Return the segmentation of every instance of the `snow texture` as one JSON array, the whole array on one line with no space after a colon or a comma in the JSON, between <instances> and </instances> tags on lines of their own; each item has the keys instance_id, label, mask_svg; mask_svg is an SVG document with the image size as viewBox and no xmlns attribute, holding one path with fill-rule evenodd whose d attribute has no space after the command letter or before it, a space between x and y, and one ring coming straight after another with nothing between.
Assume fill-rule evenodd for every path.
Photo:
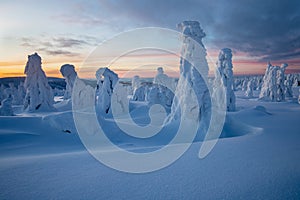
<instances>
[{"instance_id":1,"label":"snow texture","mask_svg":"<svg viewBox=\"0 0 300 200\"><path fill-rule=\"evenodd\" d=\"M42 111L53 111L54 109L53 105L54 101L54 99L51 87L49 86L47 78L41 66L41 57L36 53L28 56L28 60L25 69L26 78L25 81L24 86L26 90L26 93L24 105L24 110L31 112Z\"/></svg>"},{"instance_id":2,"label":"snow texture","mask_svg":"<svg viewBox=\"0 0 300 200\"><path fill-rule=\"evenodd\" d=\"M272 101L276 101L280 102L285 100L285 87L284 82L285 78L284 73L288 65L284 63L280 66L282 67L276 66L272 66L270 62L269 61L263 80L263 84L259 97L261 100Z\"/></svg>"},{"instance_id":3,"label":"snow texture","mask_svg":"<svg viewBox=\"0 0 300 200\"><path fill-rule=\"evenodd\" d=\"M66 89L64 95L64 99L70 99L72 96L72 92L74 84L75 81L77 76L77 71L76 73L74 65L69 64L65 64L61 66L60 71L64 78L65 78L66 84Z\"/></svg>"}]
</instances>

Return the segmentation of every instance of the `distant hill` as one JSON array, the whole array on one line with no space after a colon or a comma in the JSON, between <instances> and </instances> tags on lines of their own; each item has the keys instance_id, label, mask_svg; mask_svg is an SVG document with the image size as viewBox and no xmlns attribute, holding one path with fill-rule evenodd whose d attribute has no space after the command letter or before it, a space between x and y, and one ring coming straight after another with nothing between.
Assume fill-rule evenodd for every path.
<instances>
[{"instance_id":1,"label":"distant hill","mask_svg":"<svg viewBox=\"0 0 300 200\"><path fill-rule=\"evenodd\" d=\"M62 78L52 77L48 77L48 82L52 89L56 88L61 90L66 88L66 83L64 79ZM25 77L8 77L6 78L0 78L0 85L6 85L4 86L8 87L9 83L13 82L16 88L20 83L25 81Z\"/></svg>"}]
</instances>

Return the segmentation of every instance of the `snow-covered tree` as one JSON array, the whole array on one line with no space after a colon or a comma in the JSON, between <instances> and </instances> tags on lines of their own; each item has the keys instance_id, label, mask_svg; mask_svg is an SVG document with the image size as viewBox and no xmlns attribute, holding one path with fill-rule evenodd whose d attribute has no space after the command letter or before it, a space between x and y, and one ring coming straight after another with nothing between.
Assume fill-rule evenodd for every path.
<instances>
[{"instance_id":1,"label":"snow-covered tree","mask_svg":"<svg viewBox=\"0 0 300 200\"><path fill-rule=\"evenodd\" d=\"M140 77L137 75L135 75L132 79L132 85L133 95L134 93L141 85Z\"/></svg>"},{"instance_id":2,"label":"snow-covered tree","mask_svg":"<svg viewBox=\"0 0 300 200\"><path fill-rule=\"evenodd\" d=\"M20 82L19 86L18 84L17 93L17 98L16 96L17 100L16 98L17 105L21 105L24 104L24 100L26 93L24 86L24 82Z\"/></svg>"},{"instance_id":3,"label":"snow-covered tree","mask_svg":"<svg viewBox=\"0 0 300 200\"><path fill-rule=\"evenodd\" d=\"M184 116L186 118L194 119L206 121L207 117L210 113L210 103L209 92L205 82L202 76L208 76L208 64L206 58L206 50L202 42L202 38L205 37L205 34L200 26L199 22L195 21L185 21L177 25L179 29L182 33L182 45L180 65L180 75L175 93L176 98L174 98L172 104L171 113L167 121L169 121L173 119L177 119L181 112ZM192 94L196 95L195 99ZM201 73L200 75L199 70Z\"/></svg>"},{"instance_id":4,"label":"snow-covered tree","mask_svg":"<svg viewBox=\"0 0 300 200\"><path fill-rule=\"evenodd\" d=\"M11 96L12 98L12 104L16 105L17 91L17 90L13 82L11 82L7 85L9 85L9 88L7 90L8 96Z\"/></svg>"},{"instance_id":5,"label":"snow-covered tree","mask_svg":"<svg viewBox=\"0 0 300 200\"><path fill-rule=\"evenodd\" d=\"M9 83L9 88L7 90L8 95L11 95L12 97L12 104L15 105L22 105L24 103L25 91L24 87L22 82L20 82L20 84L17 89L14 84L14 83L10 82L12 83Z\"/></svg>"},{"instance_id":6,"label":"snow-covered tree","mask_svg":"<svg viewBox=\"0 0 300 200\"><path fill-rule=\"evenodd\" d=\"M153 85L149 90L147 97L147 101L151 104L149 105L154 104L160 104L161 102L161 97L160 90L158 85Z\"/></svg>"},{"instance_id":7,"label":"snow-covered tree","mask_svg":"<svg viewBox=\"0 0 300 200\"><path fill-rule=\"evenodd\" d=\"M285 92L285 97L293 97L292 85L293 83L292 75L290 74L289 73L286 77L285 82L284 80L285 90L284 94Z\"/></svg>"},{"instance_id":8,"label":"snow-covered tree","mask_svg":"<svg viewBox=\"0 0 300 200\"><path fill-rule=\"evenodd\" d=\"M116 115L119 115L128 111L127 94L126 90L119 83L117 86L117 84L119 80L118 75L106 67L104 68L99 68L96 72L97 83L96 94L96 108L100 113L101 115L108 114L112 113Z\"/></svg>"},{"instance_id":9,"label":"snow-covered tree","mask_svg":"<svg viewBox=\"0 0 300 200\"><path fill-rule=\"evenodd\" d=\"M282 64L280 68L277 70L276 79L277 95L277 101L284 101L285 99L285 84L284 86L285 75L284 73L287 66L289 66L285 63L283 64Z\"/></svg>"},{"instance_id":10,"label":"snow-covered tree","mask_svg":"<svg viewBox=\"0 0 300 200\"><path fill-rule=\"evenodd\" d=\"M24 110L31 111L29 112L42 111L49 111L54 110L53 104L54 102L52 90L49 84L46 76L41 66L41 58L36 52L35 54L29 55L25 70L26 77L24 85L26 92L26 94L24 104Z\"/></svg>"},{"instance_id":11,"label":"snow-covered tree","mask_svg":"<svg viewBox=\"0 0 300 200\"><path fill-rule=\"evenodd\" d=\"M145 101L146 95L148 91L148 87L146 85L142 85L140 79L141 78L137 75L132 78L132 87L133 93L132 100L135 101Z\"/></svg>"},{"instance_id":12,"label":"snow-covered tree","mask_svg":"<svg viewBox=\"0 0 300 200\"><path fill-rule=\"evenodd\" d=\"M233 76L233 72L232 67L233 69L232 60L232 53L231 49L227 48L223 48L220 52L218 57L217 66L215 73L215 78L213 95L219 95L215 93L217 93L222 92L218 89L221 85L225 88L226 98L227 111L234 111L235 109L235 95L233 89L233 83L234 85Z\"/></svg>"},{"instance_id":13,"label":"snow-covered tree","mask_svg":"<svg viewBox=\"0 0 300 200\"><path fill-rule=\"evenodd\" d=\"M300 105L300 87L299 90L298 102Z\"/></svg>"},{"instance_id":14,"label":"snow-covered tree","mask_svg":"<svg viewBox=\"0 0 300 200\"><path fill-rule=\"evenodd\" d=\"M0 106L3 99L4 101L5 97L4 91L5 89L5 87L2 83L0 86Z\"/></svg>"},{"instance_id":15,"label":"snow-covered tree","mask_svg":"<svg viewBox=\"0 0 300 200\"><path fill-rule=\"evenodd\" d=\"M254 82L255 80L250 79L248 82L247 87L247 91L246 89L245 95L248 97L253 97Z\"/></svg>"},{"instance_id":16,"label":"snow-covered tree","mask_svg":"<svg viewBox=\"0 0 300 200\"><path fill-rule=\"evenodd\" d=\"M277 66L273 66L269 63L264 76L262 88L259 97L260 99L270 101L284 101L285 99L284 90L285 92L284 79L284 74L285 70L288 65L286 64L282 64L281 67Z\"/></svg>"},{"instance_id":17,"label":"snow-covered tree","mask_svg":"<svg viewBox=\"0 0 300 200\"><path fill-rule=\"evenodd\" d=\"M298 85L298 77L297 76L293 76L293 82L292 86L295 87L299 86Z\"/></svg>"},{"instance_id":18,"label":"snow-covered tree","mask_svg":"<svg viewBox=\"0 0 300 200\"><path fill-rule=\"evenodd\" d=\"M242 89L241 87L242 91L246 91L247 90L248 80L246 77L244 80L243 78L242 85Z\"/></svg>"},{"instance_id":19,"label":"snow-covered tree","mask_svg":"<svg viewBox=\"0 0 300 200\"><path fill-rule=\"evenodd\" d=\"M141 86L134 91L132 99L134 101L145 101L146 99L146 97L149 91L147 90L149 89L147 85L143 85Z\"/></svg>"},{"instance_id":20,"label":"snow-covered tree","mask_svg":"<svg viewBox=\"0 0 300 200\"><path fill-rule=\"evenodd\" d=\"M163 67L158 67L157 69L157 73L155 77L154 78L153 83L159 85L164 86L170 89L170 90L174 90L175 88L175 83L174 79L169 77L168 75L164 73Z\"/></svg>"},{"instance_id":21,"label":"snow-covered tree","mask_svg":"<svg viewBox=\"0 0 300 200\"><path fill-rule=\"evenodd\" d=\"M65 64L61 66L60 71L64 78L65 78L66 84L66 89L64 95L64 99L69 99L73 96L72 95L73 86L77 76L77 71L76 73L74 65L69 64Z\"/></svg>"},{"instance_id":22,"label":"snow-covered tree","mask_svg":"<svg viewBox=\"0 0 300 200\"><path fill-rule=\"evenodd\" d=\"M0 108L0 116L12 116L14 115L12 107L12 97L10 94L6 99L2 100Z\"/></svg>"}]
</instances>

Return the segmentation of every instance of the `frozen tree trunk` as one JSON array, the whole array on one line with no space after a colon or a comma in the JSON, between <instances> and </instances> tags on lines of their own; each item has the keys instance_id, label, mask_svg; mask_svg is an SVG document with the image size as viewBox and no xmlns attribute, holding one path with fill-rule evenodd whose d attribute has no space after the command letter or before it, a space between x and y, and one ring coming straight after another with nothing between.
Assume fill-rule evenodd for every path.
<instances>
[{"instance_id":1,"label":"frozen tree trunk","mask_svg":"<svg viewBox=\"0 0 300 200\"><path fill-rule=\"evenodd\" d=\"M47 77L42 69L41 64L41 57L36 53L28 56L28 60L25 69L26 78L25 81L24 86L26 90L26 93L24 105L24 110L31 112L42 111L53 111L54 109L53 104L54 102L52 90L48 83Z\"/></svg>"},{"instance_id":2,"label":"frozen tree trunk","mask_svg":"<svg viewBox=\"0 0 300 200\"><path fill-rule=\"evenodd\" d=\"M175 93L175 97L173 101L170 114L167 121L174 119L176 120L182 112L184 118L200 120L204 119L209 112L210 102L209 94L208 89L204 80L198 71L200 71L203 76L208 76L208 64L206 58L206 50L202 42L202 38L205 37L205 34L201 28L199 22L195 21L185 21L177 25L182 33L182 45L180 65L180 75Z\"/></svg>"},{"instance_id":3,"label":"frozen tree trunk","mask_svg":"<svg viewBox=\"0 0 300 200\"><path fill-rule=\"evenodd\" d=\"M235 96L233 88L233 72L232 67L233 69L232 60L232 53L231 49L225 48L220 51L218 58L216 73L215 72L215 77L214 90L213 95L219 95L215 93L217 93L222 92L217 88L219 88L221 84L225 89L226 104L227 110L228 111L234 111L235 109ZM224 102L219 102L222 103Z\"/></svg>"},{"instance_id":4,"label":"frozen tree trunk","mask_svg":"<svg viewBox=\"0 0 300 200\"><path fill-rule=\"evenodd\" d=\"M66 83L66 89L64 95L64 99L70 99L72 96L72 92L74 84L75 81L77 76L77 71L76 73L74 65L66 64L61 66L60 71L62 75L65 79Z\"/></svg>"}]
</instances>

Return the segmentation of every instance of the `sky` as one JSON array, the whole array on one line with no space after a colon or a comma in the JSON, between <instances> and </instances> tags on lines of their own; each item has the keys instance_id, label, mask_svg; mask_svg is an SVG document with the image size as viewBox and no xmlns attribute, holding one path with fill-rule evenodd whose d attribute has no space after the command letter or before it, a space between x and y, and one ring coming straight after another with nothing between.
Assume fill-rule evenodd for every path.
<instances>
[{"instance_id":1,"label":"sky","mask_svg":"<svg viewBox=\"0 0 300 200\"><path fill-rule=\"evenodd\" d=\"M27 60L27 56L36 52L42 57L42 66L48 76L56 76L61 77L59 70L60 66L66 63L74 64L79 72L80 76L92 78L95 69L83 69L84 63L88 56L103 43L124 32L145 27L159 27L177 30L176 25L185 20L197 20L206 34L203 42L207 50L210 70L213 71L219 50L226 47L233 50L234 73L239 75L248 74L262 74L267 66L267 61L271 61L273 65L279 65L284 62L290 64L286 72L291 73L295 72L300 73L300 0L290 0L286 1L278 0L186 0L182 1L170 0L153 0L149 1L137 0L128 1L124 0L99 1L69 0L34 1L30 0L0 0L0 77L15 76L24 76L23 72ZM164 66L168 74L172 76L178 75L178 69L179 61L178 57L169 52L164 52L156 50L143 50L139 52L133 52L109 66L120 75L132 70L141 76L154 76L157 66ZM109 56L113 59L115 55L102 55ZM132 38L130 42L136 42ZM138 71L134 69L138 66Z\"/></svg>"}]
</instances>

